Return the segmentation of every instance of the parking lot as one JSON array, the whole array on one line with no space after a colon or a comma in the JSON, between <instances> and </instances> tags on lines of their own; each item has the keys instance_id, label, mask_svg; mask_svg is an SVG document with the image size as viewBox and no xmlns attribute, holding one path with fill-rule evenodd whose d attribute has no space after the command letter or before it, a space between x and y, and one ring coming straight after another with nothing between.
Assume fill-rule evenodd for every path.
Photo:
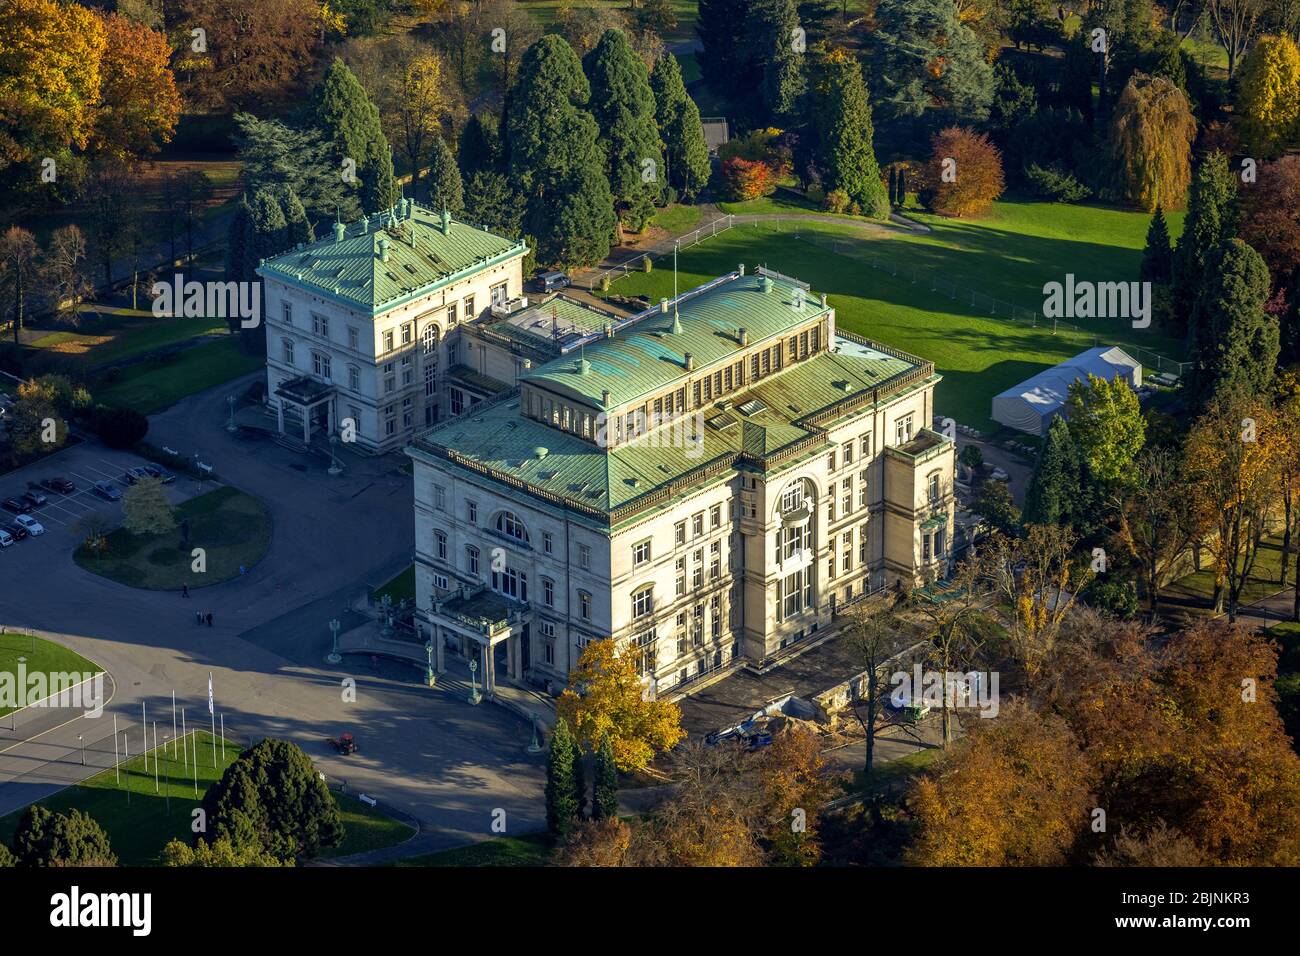
<instances>
[{"instance_id":1,"label":"parking lot","mask_svg":"<svg viewBox=\"0 0 1300 956\"><path fill-rule=\"evenodd\" d=\"M99 511L115 526L121 519L121 501L108 501L94 492L93 485L101 480L110 483L123 494L128 486L123 474L130 468L152 464L139 456L125 451L119 452L88 442L64 450L0 478L0 500L19 498L42 480L58 477L70 480L77 490L67 495L43 488L38 489L48 501L43 505L25 510L44 526L46 535L66 535L76 540L76 524L88 514ZM200 482L178 474L174 482L166 485L169 498L176 504L202 491ZM0 512L0 525L7 527L13 523L16 514L7 509ZM18 542L19 546L31 546L32 538Z\"/></svg>"}]
</instances>

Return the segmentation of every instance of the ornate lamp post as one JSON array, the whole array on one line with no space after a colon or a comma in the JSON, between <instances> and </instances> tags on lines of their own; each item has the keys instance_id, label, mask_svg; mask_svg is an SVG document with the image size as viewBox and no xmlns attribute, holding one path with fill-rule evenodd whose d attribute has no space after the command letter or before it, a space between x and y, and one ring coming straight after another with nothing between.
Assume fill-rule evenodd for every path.
<instances>
[{"instance_id":1,"label":"ornate lamp post","mask_svg":"<svg viewBox=\"0 0 1300 956\"><path fill-rule=\"evenodd\" d=\"M331 464L327 472L331 476L337 476L342 473L343 468L337 457L336 449L339 439L337 434L330 434L329 440L331 455Z\"/></svg>"},{"instance_id":2,"label":"ornate lamp post","mask_svg":"<svg viewBox=\"0 0 1300 956\"><path fill-rule=\"evenodd\" d=\"M426 682L427 686L431 687L435 686L436 681L436 677L433 666L434 647L432 635L426 644L426 654L427 658L426 673Z\"/></svg>"},{"instance_id":3,"label":"ornate lamp post","mask_svg":"<svg viewBox=\"0 0 1300 956\"><path fill-rule=\"evenodd\" d=\"M331 652L326 659L330 664L337 664L341 663L341 656L338 651L338 634L340 627L340 622L336 619L332 619L328 624L332 634L332 648Z\"/></svg>"},{"instance_id":4,"label":"ornate lamp post","mask_svg":"<svg viewBox=\"0 0 1300 956\"><path fill-rule=\"evenodd\" d=\"M384 594L381 600L381 615L382 621L381 632L381 636L385 638L391 638L393 634L392 596L388 594Z\"/></svg>"},{"instance_id":5,"label":"ornate lamp post","mask_svg":"<svg viewBox=\"0 0 1300 956\"><path fill-rule=\"evenodd\" d=\"M479 705L482 696L477 689L476 679L477 661L471 658L469 665L471 680L471 692L468 698L468 702L473 705Z\"/></svg>"},{"instance_id":6,"label":"ornate lamp post","mask_svg":"<svg viewBox=\"0 0 1300 956\"><path fill-rule=\"evenodd\" d=\"M539 739L538 730L538 723L536 714L530 713L530 717L532 725L532 739L530 744L527 749L527 753L534 754L542 753L543 747Z\"/></svg>"}]
</instances>

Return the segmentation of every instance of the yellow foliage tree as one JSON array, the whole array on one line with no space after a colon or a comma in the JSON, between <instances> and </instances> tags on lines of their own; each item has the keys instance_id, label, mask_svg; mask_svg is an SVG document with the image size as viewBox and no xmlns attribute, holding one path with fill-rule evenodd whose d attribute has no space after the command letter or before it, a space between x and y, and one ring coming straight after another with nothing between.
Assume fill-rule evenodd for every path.
<instances>
[{"instance_id":1,"label":"yellow foliage tree","mask_svg":"<svg viewBox=\"0 0 1300 956\"><path fill-rule=\"evenodd\" d=\"M628 772L646 767L657 752L669 750L686 735L680 725L680 709L670 702L644 699L644 686L638 674L635 649L629 647L617 652L612 639L591 642L583 652L558 703L558 715L570 724L579 743L593 753L604 736L610 737L616 764L621 771Z\"/></svg>"},{"instance_id":2,"label":"yellow foliage tree","mask_svg":"<svg viewBox=\"0 0 1300 956\"><path fill-rule=\"evenodd\" d=\"M1186 95L1169 79L1159 76L1152 77L1135 72L1116 103L1110 135L1110 148L1117 174L1118 190L1125 200L1150 213L1159 203L1165 210L1183 207L1191 180L1191 145L1196 136L1197 124Z\"/></svg>"},{"instance_id":3,"label":"yellow foliage tree","mask_svg":"<svg viewBox=\"0 0 1300 956\"><path fill-rule=\"evenodd\" d=\"M100 89L100 66L106 43L105 32L97 15L80 5L56 0L9 0L0 21L0 170L10 164L41 158L41 150L60 151L72 147L85 148L92 132Z\"/></svg>"},{"instance_id":4,"label":"yellow foliage tree","mask_svg":"<svg viewBox=\"0 0 1300 956\"><path fill-rule=\"evenodd\" d=\"M1300 50L1290 37L1266 35L1260 38L1243 60L1237 75L1236 111L1242 141L1255 158L1273 158L1300 138Z\"/></svg>"}]
</instances>

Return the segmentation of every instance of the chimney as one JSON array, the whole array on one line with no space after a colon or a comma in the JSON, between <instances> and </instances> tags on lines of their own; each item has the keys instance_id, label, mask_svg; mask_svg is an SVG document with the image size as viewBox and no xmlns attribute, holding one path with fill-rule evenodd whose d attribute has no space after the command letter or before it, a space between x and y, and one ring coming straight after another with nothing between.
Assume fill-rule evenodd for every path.
<instances>
[{"instance_id":1,"label":"chimney","mask_svg":"<svg viewBox=\"0 0 1300 956\"><path fill-rule=\"evenodd\" d=\"M693 371L695 367L694 355L688 352L684 354L685 365L686 371Z\"/></svg>"},{"instance_id":2,"label":"chimney","mask_svg":"<svg viewBox=\"0 0 1300 956\"><path fill-rule=\"evenodd\" d=\"M381 236L378 241L378 247L380 259L383 262L389 262L389 242L387 238Z\"/></svg>"},{"instance_id":3,"label":"chimney","mask_svg":"<svg viewBox=\"0 0 1300 956\"><path fill-rule=\"evenodd\" d=\"M668 311L668 298L661 298L660 303L660 310L661 314L666 314Z\"/></svg>"},{"instance_id":4,"label":"chimney","mask_svg":"<svg viewBox=\"0 0 1300 956\"><path fill-rule=\"evenodd\" d=\"M336 222L333 227L334 239L336 243L342 242L345 236L346 226L341 222Z\"/></svg>"},{"instance_id":5,"label":"chimney","mask_svg":"<svg viewBox=\"0 0 1300 956\"><path fill-rule=\"evenodd\" d=\"M773 283L770 277L766 276L762 276L759 281L759 289L764 294L770 293Z\"/></svg>"},{"instance_id":6,"label":"chimney","mask_svg":"<svg viewBox=\"0 0 1300 956\"><path fill-rule=\"evenodd\" d=\"M610 403L611 397L611 393L609 389L603 389L602 392L602 405L607 407Z\"/></svg>"},{"instance_id":7,"label":"chimney","mask_svg":"<svg viewBox=\"0 0 1300 956\"><path fill-rule=\"evenodd\" d=\"M827 307L828 303L827 294L823 292L820 296L820 303L822 308Z\"/></svg>"},{"instance_id":8,"label":"chimney","mask_svg":"<svg viewBox=\"0 0 1300 956\"><path fill-rule=\"evenodd\" d=\"M448 209L444 206L441 215L441 228L444 235L450 234L451 215Z\"/></svg>"},{"instance_id":9,"label":"chimney","mask_svg":"<svg viewBox=\"0 0 1300 956\"><path fill-rule=\"evenodd\" d=\"M745 265L741 262L738 267L738 273L742 278L745 274Z\"/></svg>"},{"instance_id":10,"label":"chimney","mask_svg":"<svg viewBox=\"0 0 1300 956\"><path fill-rule=\"evenodd\" d=\"M748 336L747 329L743 327L738 329L738 337L739 345L743 347L748 345Z\"/></svg>"}]
</instances>

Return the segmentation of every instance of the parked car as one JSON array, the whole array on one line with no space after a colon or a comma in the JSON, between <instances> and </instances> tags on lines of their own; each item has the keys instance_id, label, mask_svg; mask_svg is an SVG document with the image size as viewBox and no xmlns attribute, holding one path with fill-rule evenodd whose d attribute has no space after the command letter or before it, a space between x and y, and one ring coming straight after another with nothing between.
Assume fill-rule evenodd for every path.
<instances>
[{"instance_id":1,"label":"parked car","mask_svg":"<svg viewBox=\"0 0 1300 956\"><path fill-rule=\"evenodd\" d=\"M22 500L26 501L32 507L41 507L48 503L48 497L38 490L33 489L29 491L22 496Z\"/></svg>"},{"instance_id":2,"label":"parked car","mask_svg":"<svg viewBox=\"0 0 1300 956\"><path fill-rule=\"evenodd\" d=\"M92 487L93 492L98 496L109 501L117 501L121 499L122 493L110 482L101 480L94 483Z\"/></svg>"},{"instance_id":3,"label":"parked car","mask_svg":"<svg viewBox=\"0 0 1300 956\"><path fill-rule=\"evenodd\" d=\"M28 537L29 533L26 528L19 524L15 521L2 529L10 535L14 540L18 541Z\"/></svg>"},{"instance_id":4,"label":"parked car","mask_svg":"<svg viewBox=\"0 0 1300 956\"><path fill-rule=\"evenodd\" d=\"M4 500L2 504L5 509L16 514L22 514L29 510L29 505L24 499L17 497L11 497Z\"/></svg>"},{"instance_id":5,"label":"parked car","mask_svg":"<svg viewBox=\"0 0 1300 956\"><path fill-rule=\"evenodd\" d=\"M41 481L38 485L48 491L64 494L71 494L76 491L76 487L74 483L60 476L55 476Z\"/></svg>"},{"instance_id":6,"label":"parked car","mask_svg":"<svg viewBox=\"0 0 1300 956\"><path fill-rule=\"evenodd\" d=\"M539 279L545 292L549 292L566 287L570 285L570 279L562 272L555 271L544 273Z\"/></svg>"},{"instance_id":7,"label":"parked car","mask_svg":"<svg viewBox=\"0 0 1300 956\"><path fill-rule=\"evenodd\" d=\"M16 516L15 523L22 527L32 536L38 536L43 534L45 530L42 524L35 518L30 515L24 514Z\"/></svg>"},{"instance_id":8,"label":"parked car","mask_svg":"<svg viewBox=\"0 0 1300 956\"><path fill-rule=\"evenodd\" d=\"M7 548L15 544L15 539L7 531L0 529L0 548Z\"/></svg>"},{"instance_id":9,"label":"parked car","mask_svg":"<svg viewBox=\"0 0 1300 956\"><path fill-rule=\"evenodd\" d=\"M164 484L168 484L173 483L176 479L175 475L154 464L148 464L140 467L151 476L158 479Z\"/></svg>"},{"instance_id":10,"label":"parked car","mask_svg":"<svg viewBox=\"0 0 1300 956\"><path fill-rule=\"evenodd\" d=\"M124 473L122 480L129 485L133 485L138 481L147 478L155 477L146 466L137 466L129 469Z\"/></svg>"}]
</instances>

